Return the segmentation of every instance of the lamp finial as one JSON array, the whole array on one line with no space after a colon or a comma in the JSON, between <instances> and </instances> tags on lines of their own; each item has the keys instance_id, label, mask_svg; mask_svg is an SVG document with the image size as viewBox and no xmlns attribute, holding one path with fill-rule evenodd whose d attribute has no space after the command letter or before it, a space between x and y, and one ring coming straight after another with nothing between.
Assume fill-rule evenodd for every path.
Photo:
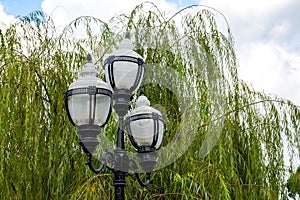
<instances>
[{"instance_id":1,"label":"lamp finial","mask_svg":"<svg viewBox=\"0 0 300 200\"><path fill-rule=\"evenodd\" d=\"M144 89L143 87L140 91L140 96L141 96L145 94Z\"/></svg>"},{"instance_id":2,"label":"lamp finial","mask_svg":"<svg viewBox=\"0 0 300 200\"><path fill-rule=\"evenodd\" d=\"M87 54L86 61L87 59L87 62L91 63L92 62L92 58L91 54Z\"/></svg>"},{"instance_id":3,"label":"lamp finial","mask_svg":"<svg viewBox=\"0 0 300 200\"><path fill-rule=\"evenodd\" d=\"M130 32L126 32L125 37L126 39L130 39Z\"/></svg>"}]
</instances>

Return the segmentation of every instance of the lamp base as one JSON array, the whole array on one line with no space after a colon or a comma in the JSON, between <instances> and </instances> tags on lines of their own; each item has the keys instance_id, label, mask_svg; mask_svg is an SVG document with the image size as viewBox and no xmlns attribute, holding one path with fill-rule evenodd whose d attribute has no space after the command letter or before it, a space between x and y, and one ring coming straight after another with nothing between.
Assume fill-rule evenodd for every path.
<instances>
[{"instance_id":1,"label":"lamp base","mask_svg":"<svg viewBox=\"0 0 300 200\"><path fill-rule=\"evenodd\" d=\"M97 136L100 132L100 126L96 125L80 125L82 126L78 126L78 134L79 134L81 138L80 140L80 144L86 154L93 154L93 153L98 145L99 143Z\"/></svg>"},{"instance_id":2,"label":"lamp base","mask_svg":"<svg viewBox=\"0 0 300 200\"><path fill-rule=\"evenodd\" d=\"M138 153L138 157L141 159L139 163L141 167L142 167L144 171L148 173L152 172L156 164L156 158L157 152L155 151L151 152L140 152Z\"/></svg>"},{"instance_id":3,"label":"lamp base","mask_svg":"<svg viewBox=\"0 0 300 200\"><path fill-rule=\"evenodd\" d=\"M116 90L114 94L113 93L113 98L115 101L115 103L113 107L117 113L119 117L124 117L127 113L130 108L130 104L129 104L131 96L131 94L129 90Z\"/></svg>"}]
</instances>

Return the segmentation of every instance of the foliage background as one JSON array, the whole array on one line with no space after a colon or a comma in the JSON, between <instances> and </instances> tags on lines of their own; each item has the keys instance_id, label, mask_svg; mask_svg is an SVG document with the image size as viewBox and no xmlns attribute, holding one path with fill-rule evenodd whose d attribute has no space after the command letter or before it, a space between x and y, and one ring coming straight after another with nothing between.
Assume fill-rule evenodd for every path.
<instances>
[{"instance_id":1,"label":"foliage background","mask_svg":"<svg viewBox=\"0 0 300 200\"><path fill-rule=\"evenodd\" d=\"M287 100L257 92L238 78L237 69L238 64L235 56L233 42L229 26L225 31L220 29L218 22L221 15L211 10L193 7L185 9L168 19L155 5L151 4L151 9L145 9L145 3L136 7L130 15L121 15L113 18L108 24L91 17L82 17L75 20L60 33L49 18L39 11L30 14L8 28L0 31L0 97L1 101L0 112L0 192L0 199L112 199L114 195L111 173L107 170L98 175L94 175L84 166L85 158L78 144L79 140L75 129L68 120L64 106L63 95L72 81L76 78L87 53L92 53L101 75L102 59L105 54L110 53L127 31L132 32L135 48L145 59L147 64L160 63L162 67L168 64L194 86L195 99L200 107L200 120L193 126L197 127L196 138L181 158L167 167L153 173L153 184L145 188L141 188L134 178L127 178L126 199L287 199L287 174L294 171L293 161L299 158L299 123L300 113L298 107ZM159 103L164 107L168 120L164 141L164 146L171 140L182 119L179 114L178 101L172 93L165 88L154 85L146 85L145 91L152 104ZM212 122L214 106L212 102L216 90L225 104L222 118L222 128L215 130L208 125ZM213 148L207 155L201 154L201 147L207 135L215 133L219 138ZM111 125L105 128L105 133L114 140L115 126L114 119L110 120ZM168 38L161 39L159 32L167 32ZM285 155L289 155L289 166L284 160ZM170 52L170 47L176 51ZM149 48L155 46L160 49Z\"/></svg>"}]
</instances>

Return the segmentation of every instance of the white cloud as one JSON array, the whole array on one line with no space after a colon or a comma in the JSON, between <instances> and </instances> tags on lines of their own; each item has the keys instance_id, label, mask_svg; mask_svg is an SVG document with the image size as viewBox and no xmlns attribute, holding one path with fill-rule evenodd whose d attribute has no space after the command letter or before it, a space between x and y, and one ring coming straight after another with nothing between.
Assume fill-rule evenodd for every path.
<instances>
[{"instance_id":1,"label":"white cloud","mask_svg":"<svg viewBox=\"0 0 300 200\"><path fill-rule=\"evenodd\" d=\"M70 23L73 20L80 16L91 16L96 17L106 22L114 16L123 13L130 14L134 7L143 2L139 0L124 0L120 1L114 0L106 1L108 0L84 0L86 1L78 0L63 0L65 1L57 0L44 0L41 6L44 12L52 17L56 25L63 27ZM170 4L163 0L155 0L151 2L154 2L162 11L173 11L177 10L175 4ZM153 6L149 4L148 6Z\"/></svg>"},{"instance_id":2,"label":"white cloud","mask_svg":"<svg viewBox=\"0 0 300 200\"><path fill-rule=\"evenodd\" d=\"M12 15L9 15L4 12L4 9L2 4L1 3L0 1L0 29L3 30L7 29L9 26L11 24L16 21L18 20Z\"/></svg>"},{"instance_id":3,"label":"white cloud","mask_svg":"<svg viewBox=\"0 0 300 200\"><path fill-rule=\"evenodd\" d=\"M211 6L218 10L225 15L230 24L235 41L235 47L239 64L239 72L240 78L252 84L255 89L278 95L291 100L298 105L300 105L300 23L299 19L300 17L300 4L295 0L268 0L264 1L258 0L247 1L233 0L202 0L201 4Z\"/></svg>"},{"instance_id":4,"label":"white cloud","mask_svg":"<svg viewBox=\"0 0 300 200\"><path fill-rule=\"evenodd\" d=\"M259 18L269 13L280 9L290 3L293 0L271 0L273 1L267 0L263 1L259 0L246 1L236 0L202 0L200 4L206 5L210 5L217 9L221 9L224 11L221 11L221 12L238 16L242 18L246 18L250 17L256 19L254 18Z\"/></svg>"},{"instance_id":5,"label":"white cloud","mask_svg":"<svg viewBox=\"0 0 300 200\"><path fill-rule=\"evenodd\" d=\"M295 103L300 100L300 90L298 89L300 85L300 72L299 67L300 59L300 55L294 52L290 52L283 48L277 44L272 42L255 42L255 43L244 45L240 47L239 62L240 62L239 73L240 77L245 80L252 83L252 84L255 89L269 93L277 94L284 98L289 99L295 102Z\"/></svg>"}]
</instances>

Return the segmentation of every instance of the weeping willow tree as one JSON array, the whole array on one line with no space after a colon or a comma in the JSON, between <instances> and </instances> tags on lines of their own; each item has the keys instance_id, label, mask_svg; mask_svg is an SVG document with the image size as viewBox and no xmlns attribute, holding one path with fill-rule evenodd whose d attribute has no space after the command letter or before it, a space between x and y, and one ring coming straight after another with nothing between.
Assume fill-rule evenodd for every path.
<instances>
[{"instance_id":1,"label":"weeping willow tree","mask_svg":"<svg viewBox=\"0 0 300 200\"><path fill-rule=\"evenodd\" d=\"M107 23L92 17L79 17L61 31L56 28L50 18L41 12L34 12L5 29L0 31L0 103L0 158L0 199L113 199L114 190L111 173L107 170L97 176L91 173L84 164L86 158L78 145L79 139L74 128L68 120L64 106L63 94L77 76L87 53L91 53L99 70L99 77L103 77L102 62L104 56L113 50L125 34L129 32L136 51L144 57L147 65L143 87L152 105L161 110L166 120L166 127L161 156L167 161L161 161L152 175L153 183L146 188L141 188L134 178L128 178L125 193L127 199L288 199L286 184L289 172L293 172L295 160L299 159L299 123L300 113L298 107L288 100L258 92L238 78L236 58L230 28L220 13L201 7L190 7L182 10L171 17L161 11L153 4L145 3L137 6L129 15L123 14L113 18ZM111 140L115 140L116 117L114 113L102 133Z\"/></svg>"}]
</instances>

